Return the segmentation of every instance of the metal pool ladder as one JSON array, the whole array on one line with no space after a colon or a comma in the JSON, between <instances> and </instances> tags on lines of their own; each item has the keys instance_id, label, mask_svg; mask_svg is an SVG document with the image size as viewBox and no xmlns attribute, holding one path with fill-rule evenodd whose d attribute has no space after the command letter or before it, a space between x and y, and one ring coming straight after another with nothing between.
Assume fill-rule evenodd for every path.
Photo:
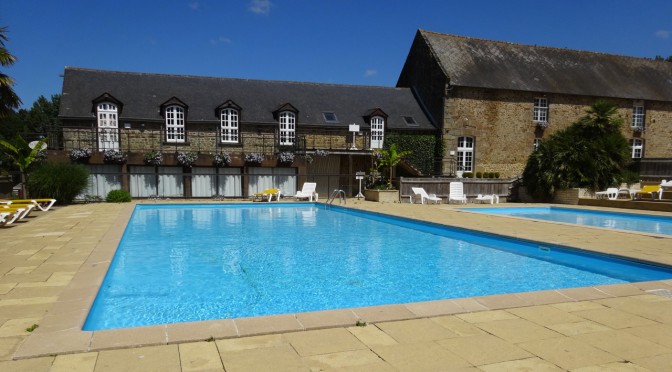
<instances>
[{"instance_id":1,"label":"metal pool ladder","mask_svg":"<svg viewBox=\"0 0 672 372\"><path fill-rule=\"evenodd\" d=\"M335 189L331 194L329 198L326 203L327 204L333 204L334 200L339 197L339 204L346 204L346 195L344 190L340 189Z\"/></svg>"}]
</instances>

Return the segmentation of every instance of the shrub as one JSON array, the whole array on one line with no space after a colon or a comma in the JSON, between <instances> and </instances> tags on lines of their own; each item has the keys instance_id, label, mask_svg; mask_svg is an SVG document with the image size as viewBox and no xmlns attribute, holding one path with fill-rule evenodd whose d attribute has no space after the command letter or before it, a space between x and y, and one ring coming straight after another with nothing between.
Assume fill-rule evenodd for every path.
<instances>
[{"instance_id":1,"label":"shrub","mask_svg":"<svg viewBox=\"0 0 672 372\"><path fill-rule=\"evenodd\" d=\"M495 178L499 179L500 177L500 173L498 172L494 172L494 178Z\"/></svg>"},{"instance_id":2,"label":"shrub","mask_svg":"<svg viewBox=\"0 0 672 372\"><path fill-rule=\"evenodd\" d=\"M145 154L144 159L145 164L149 165L160 166L163 160L163 157L161 152L155 150Z\"/></svg>"},{"instance_id":3,"label":"shrub","mask_svg":"<svg viewBox=\"0 0 672 372\"><path fill-rule=\"evenodd\" d=\"M471 172L464 172L463 174L463 178L473 178L474 176L475 175Z\"/></svg>"},{"instance_id":4,"label":"shrub","mask_svg":"<svg viewBox=\"0 0 672 372\"><path fill-rule=\"evenodd\" d=\"M131 202L131 196L129 192L125 190L117 189L119 190L112 190L108 193L106 198L106 202L110 203L114 203Z\"/></svg>"},{"instance_id":5,"label":"shrub","mask_svg":"<svg viewBox=\"0 0 672 372\"><path fill-rule=\"evenodd\" d=\"M184 167L188 167L190 168L194 166L197 159L198 159L198 155L196 153L190 152L178 152L177 155L177 163L182 166Z\"/></svg>"},{"instance_id":6,"label":"shrub","mask_svg":"<svg viewBox=\"0 0 672 372\"><path fill-rule=\"evenodd\" d=\"M217 167L223 167L229 165L231 162L231 156L227 153L219 153L214 155L214 157L213 164Z\"/></svg>"},{"instance_id":7,"label":"shrub","mask_svg":"<svg viewBox=\"0 0 672 372\"><path fill-rule=\"evenodd\" d=\"M31 197L47 197L57 199L59 203L69 204L87 188L89 180L89 172L83 165L77 164L51 163L43 163L31 172L26 183L27 189Z\"/></svg>"},{"instance_id":8,"label":"shrub","mask_svg":"<svg viewBox=\"0 0 672 372\"><path fill-rule=\"evenodd\" d=\"M481 178L483 177L483 173L481 172L476 172L476 173L475 177L477 178Z\"/></svg>"}]
</instances>

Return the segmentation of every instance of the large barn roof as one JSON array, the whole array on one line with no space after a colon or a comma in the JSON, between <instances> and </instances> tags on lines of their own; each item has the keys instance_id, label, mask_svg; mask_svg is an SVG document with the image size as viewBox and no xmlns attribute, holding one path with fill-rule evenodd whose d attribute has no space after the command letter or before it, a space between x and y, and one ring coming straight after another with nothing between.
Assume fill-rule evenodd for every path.
<instances>
[{"instance_id":1,"label":"large barn roof","mask_svg":"<svg viewBox=\"0 0 672 372\"><path fill-rule=\"evenodd\" d=\"M327 84L315 83L241 79L109 71L66 67L59 115L64 118L92 118L93 100L107 93L124 105L120 119L161 120L160 106L174 97L188 106L188 122L208 121L215 122L219 120L215 109L229 100L241 108L241 123L278 123L272 113L287 103L298 110L297 124L301 126L314 126L342 128L354 123L364 125L364 117L373 109L380 108L387 116L387 129L436 130L409 88L400 88ZM337 122L325 120L324 112L330 112L336 115ZM408 117L412 117L415 123L408 124Z\"/></svg>"},{"instance_id":2,"label":"large barn roof","mask_svg":"<svg viewBox=\"0 0 672 372\"><path fill-rule=\"evenodd\" d=\"M567 49L519 44L451 35L419 30L417 37L423 38L440 65L452 85L457 86L555 93L591 96L668 101L672 101L672 63L664 61Z\"/></svg>"}]
</instances>

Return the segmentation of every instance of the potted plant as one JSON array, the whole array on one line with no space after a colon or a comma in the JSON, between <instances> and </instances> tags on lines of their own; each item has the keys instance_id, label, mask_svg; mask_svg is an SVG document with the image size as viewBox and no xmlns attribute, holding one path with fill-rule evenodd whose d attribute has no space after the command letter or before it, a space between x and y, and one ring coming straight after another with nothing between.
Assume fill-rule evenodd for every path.
<instances>
[{"instance_id":1,"label":"potted plant","mask_svg":"<svg viewBox=\"0 0 672 372\"><path fill-rule=\"evenodd\" d=\"M105 163L110 164L121 164L125 162L126 158L126 156L119 151L114 149L109 149L104 151L103 155L104 159L103 159Z\"/></svg>"},{"instance_id":2,"label":"potted plant","mask_svg":"<svg viewBox=\"0 0 672 372\"><path fill-rule=\"evenodd\" d=\"M177 152L177 162L180 166L190 168L194 166L197 159L198 159L198 155L196 153L190 152Z\"/></svg>"},{"instance_id":3,"label":"potted plant","mask_svg":"<svg viewBox=\"0 0 672 372\"><path fill-rule=\"evenodd\" d=\"M158 166L162 164L163 158L162 154L159 150L155 150L145 154L144 159L145 164L150 165Z\"/></svg>"},{"instance_id":4,"label":"potted plant","mask_svg":"<svg viewBox=\"0 0 672 372\"><path fill-rule=\"evenodd\" d=\"M258 153L249 153L247 154L246 154L244 159L245 159L246 164L256 166L260 165L263 162L264 156Z\"/></svg>"},{"instance_id":5,"label":"potted plant","mask_svg":"<svg viewBox=\"0 0 672 372\"><path fill-rule=\"evenodd\" d=\"M291 152L287 151L283 152L281 152L278 156L278 161L283 165L287 165L291 164L294 160L295 155Z\"/></svg>"},{"instance_id":6,"label":"potted plant","mask_svg":"<svg viewBox=\"0 0 672 372\"><path fill-rule=\"evenodd\" d=\"M92 154L92 153L91 149L87 148L79 148L77 149L73 149L70 154L69 156L72 162L86 162L91 158Z\"/></svg>"},{"instance_id":7,"label":"potted plant","mask_svg":"<svg viewBox=\"0 0 672 372\"><path fill-rule=\"evenodd\" d=\"M231 156L227 153L219 153L214 155L213 164L217 167L221 167L228 166L231 162Z\"/></svg>"},{"instance_id":8,"label":"potted plant","mask_svg":"<svg viewBox=\"0 0 672 372\"><path fill-rule=\"evenodd\" d=\"M370 178L370 182L365 191L365 199L368 200L384 202L395 202L399 201L399 191L395 189L392 183L393 169L402 161L405 156L411 154L411 151L398 151L396 144L392 144L389 149L379 150L374 151L373 158L373 167ZM383 175L388 176L383 179Z\"/></svg>"}]
</instances>

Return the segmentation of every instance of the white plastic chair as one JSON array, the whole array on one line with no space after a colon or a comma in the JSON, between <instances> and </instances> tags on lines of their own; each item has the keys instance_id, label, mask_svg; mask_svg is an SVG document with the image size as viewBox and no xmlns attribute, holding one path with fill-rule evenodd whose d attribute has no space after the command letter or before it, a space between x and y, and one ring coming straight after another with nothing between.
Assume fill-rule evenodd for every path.
<instances>
[{"instance_id":1,"label":"white plastic chair","mask_svg":"<svg viewBox=\"0 0 672 372\"><path fill-rule=\"evenodd\" d=\"M316 187L316 183L312 182L305 182L303 185L302 190L296 192L298 193L294 196L297 199L307 199L311 202L315 199L314 201L317 202L319 196L317 192L315 192Z\"/></svg>"},{"instance_id":2,"label":"white plastic chair","mask_svg":"<svg viewBox=\"0 0 672 372\"><path fill-rule=\"evenodd\" d=\"M465 204L467 203L467 197L464 193L464 187L462 182L450 182L449 190L448 203L454 201Z\"/></svg>"},{"instance_id":3,"label":"white plastic chair","mask_svg":"<svg viewBox=\"0 0 672 372\"><path fill-rule=\"evenodd\" d=\"M427 200L429 205L430 202L435 202L433 203L439 204L442 202L442 198L437 197L436 194L429 194L422 188L412 187L412 192L413 190L414 195L410 196L409 195L410 203L413 203L413 198L416 196L420 196L421 204L424 204L425 200Z\"/></svg>"}]
</instances>

